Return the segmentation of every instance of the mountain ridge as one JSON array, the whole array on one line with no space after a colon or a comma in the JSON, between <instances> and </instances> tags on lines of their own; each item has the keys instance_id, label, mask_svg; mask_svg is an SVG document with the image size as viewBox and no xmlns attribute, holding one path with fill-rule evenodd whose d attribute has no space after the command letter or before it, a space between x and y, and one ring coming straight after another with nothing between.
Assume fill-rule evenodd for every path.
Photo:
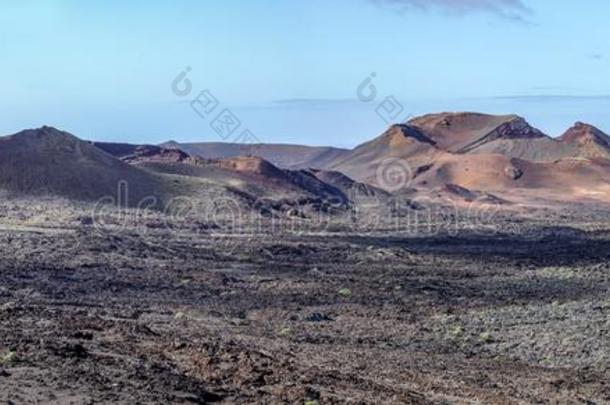
<instances>
[{"instance_id":1,"label":"mountain ridge","mask_svg":"<svg viewBox=\"0 0 610 405\"><path fill-rule=\"evenodd\" d=\"M289 169L306 169L315 166L324 166L328 163L338 158L349 150L330 146L312 146L285 144L247 144L219 142L207 142L181 143L174 141L169 141L159 145L159 147L180 149L190 155L208 159L237 157L240 156L258 156L282 168Z\"/></svg>"},{"instance_id":2,"label":"mountain ridge","mask_svg":"<svg viewBox=\"0 0 610 405\"><path fill-rule=\"evenodd\" d=\"M85 142L71 134L48 126L24 131L0 138L0 188L11 192L37 195L54 194L70 198L93 199L116 192L116 183L127 180L136 198L146 195L170 195L176 192L176 184L183 184L190 190L211 186L221 189L233 189L256 198L273 198L276 193L284 198L349 200L347 194L357 191L366 196L385 196L403 190L440 190L449 195L483 195L487 192L497 193L499 199L516 192L544 192L567 198L576 195L593 195L610 201L610 136L591 124L577 122L558 138L551 138L519 116L460 112L429 114L389 126L382 134L349 150L337 148L281 144L246 145L219 143L191 143L199 155L186 152L183 144L173 141L160 145Z\"/></svg>"}]
</instances>

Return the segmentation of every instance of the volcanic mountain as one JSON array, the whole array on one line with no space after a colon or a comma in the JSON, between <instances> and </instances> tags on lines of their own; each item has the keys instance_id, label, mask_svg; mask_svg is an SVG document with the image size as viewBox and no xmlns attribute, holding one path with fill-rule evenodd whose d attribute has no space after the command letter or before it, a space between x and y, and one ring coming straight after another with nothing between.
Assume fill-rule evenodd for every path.
<instances>
[{"instance_id":1,"label":"volcanic mountain","mask_svg":"<svg viewBox=\"0 0 610 405\"><path fill-rule=\"evenodd\" d=\"M120 182L127 187L128 201L135 202L149 196L161 197L165 191L163 182L154 175L122 162L87 142L81 140L66 132L45 126L41 128L26 130L13 135L0 138L0 189L16 194L41 195L52 195L83 200L94 200L106 197L116 197Z\"/></svg>"},{"instance_id":2,"label":"volcanic mountain","mask_svg":"<svg viewBox=\"0 0 610 405\"><path fill-rule=\"evenodd\" d=\"M418 189L430 189L454 185L468 189L507 193L517 190L532 190L561 196L565 198L595 195L610 199L610 163L607 159L610 155L610 138L592 126L578 123L559 139L554 139L529 125L524 119L514 115L498 116L474 113L439 113L416 118L404 124L393 125L380 136L359 146L327 166L327 169L342 172L353 179L396 191L392 179L397 180L399 189L414 187Z\"/></svg>"},{"instance_id":3,"label":"volcanic mountain","mask_svg":"<svg viewBox=\"0 0 610 405\"><path fill-rule=\"evenodd\" d=\"M170 141L160 145L161 147L169 149L179 149L193 156L209 159L216 159L229 158L243 156L255 156L260 157L270 162L279 167L287 169L306 169L311 167L320 168L326 166L348 152L347 150L333 147L318 147L298 145L276 144L248 144L213 142L189 143L178 143L174 141Z\"/></svg>"},{"instance_id":4,"label":"volcanic mountain","mask_svg":"<svg viewBox=\"0 0 610 405\"><path fill-rule=\"evenodd\" d=\"M567 158L587 158L610 157L610 138L600 130L590 125L578 122L559 138L551 138L532 126L524 119L515 115L496 116L476 113L441 113L428 115L413 119L409 123L435 141L438 148L454 153L483 154L500 154L507 157L539 162L552 162Z\"/></svg>"},{"instance_id":5,"label":"volcanic mountain","mask_svg":"<svg viewBox=\"0 0 610 405\"><path fill-rule=\"evenodd\" d=\"M376 168L380 168L383 163L393 159L400 159L407 162L411 168L419 173L432 163L448 155L483 154L500 154L507 157L537 160L535 155L541 155L551 149L547 145L559 143L528 124L524 119L514 115L497 116L475 113L439 113L415 118L404 124L393 125L381 136L358 147L326 166L326 168L340 171L357 180L375 183L377 177Z\"/></svg>"},{"instance_id":6,"label":"volcanic mountain","mask_svg":"<svg viewBox=\"0 0 610 405\"><path fill-rule=\"evenodd\" d=\"M465 113L447 113L431 114L412 119L409 124L417 128L435 141L437 146L441 149L452 153L469 154L500 154L507 157L542 162L549 162L568 157L575 157L579 155L577 148L550 137L532 126L523 118L516 115L492 115L476 113Z\"/></svg>"}]
</instances>

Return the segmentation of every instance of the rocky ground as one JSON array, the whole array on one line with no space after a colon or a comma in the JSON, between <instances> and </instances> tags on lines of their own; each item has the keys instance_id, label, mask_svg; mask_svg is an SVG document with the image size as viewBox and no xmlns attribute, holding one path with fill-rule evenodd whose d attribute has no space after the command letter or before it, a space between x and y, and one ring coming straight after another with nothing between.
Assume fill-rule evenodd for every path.
<instances>
[{"instance_id":1,"label":"rocky ground","mask_svg":"<svg viewBox=\"0 0 610 405\"><path fill-rule=\"evenodd\" d=\"M458 232L359 232L339 231L216 235L212 226L158 225L160 217L148 218L145 224L123 220L97 228L80 205L51 202L37 205L3 204L0 238L0 400L10 404L167 403L442 403L610 403L610 215L579 210L538 216L533 219L498 216L494 227L461 227Z\"/></svg>"}]
</instances>

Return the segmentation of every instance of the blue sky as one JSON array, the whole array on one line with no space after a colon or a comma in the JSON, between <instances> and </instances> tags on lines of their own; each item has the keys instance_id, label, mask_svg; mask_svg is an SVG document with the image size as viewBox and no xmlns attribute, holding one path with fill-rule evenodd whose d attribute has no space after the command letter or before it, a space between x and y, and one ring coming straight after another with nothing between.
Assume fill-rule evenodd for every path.
<instances>
[{"instance_id":1,"label":"blue sky","mask_svg":"<svg viewBox=\"0 0 610 405\"><path fill-rule=\"evenodd\" d=\"M223 139L209 126L216 114L228 108L242 124L227 140L231 141L247 128L261 141L352 146L378 135L388 124L375 112L379 104L391 95L403 106L400 119L427 112L469 110L524 115L532 124L555 136L577 120L588 121L610 132L610 23L610 3L603 0L563 1L545 0L305 0L146 1L0 0L0 75L2 116L0 134L47 124L66 129L83 138L121 142L218 141ZM209 116L196 115L189 102L206 89L219 103ZM377 97L368 103L358 100L357 87L373 73ZM192 90L182 97L173 93L171 83L187 66Z\"/></svg>"}]
</instances>

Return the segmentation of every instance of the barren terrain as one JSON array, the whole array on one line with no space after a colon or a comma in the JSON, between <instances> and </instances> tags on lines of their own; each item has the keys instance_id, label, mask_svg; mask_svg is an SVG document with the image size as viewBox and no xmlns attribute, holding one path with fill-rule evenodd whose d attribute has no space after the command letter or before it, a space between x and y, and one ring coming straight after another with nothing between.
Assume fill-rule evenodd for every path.
<instances>
[{"instance_id":1,"label":"barren terrain","mask_svg":"<svg viewBox=\"0 0 610 405\"><path fill-rule=\"evenodd\" d=\"M603 210L550 210L530 216L498 213L484 226L461 223L458 233L426 227L368 232L336 224L319 232L268 231L255 234L165 218L162 213L150 213L143 220L128 210L113 210L102 227L89 222L90 205L51 199L41 201L3 200L0 233L0 400L13 404L156 403L489 403L609 403L610 245L609 215Z\"/></svg>"}]
</instances>

